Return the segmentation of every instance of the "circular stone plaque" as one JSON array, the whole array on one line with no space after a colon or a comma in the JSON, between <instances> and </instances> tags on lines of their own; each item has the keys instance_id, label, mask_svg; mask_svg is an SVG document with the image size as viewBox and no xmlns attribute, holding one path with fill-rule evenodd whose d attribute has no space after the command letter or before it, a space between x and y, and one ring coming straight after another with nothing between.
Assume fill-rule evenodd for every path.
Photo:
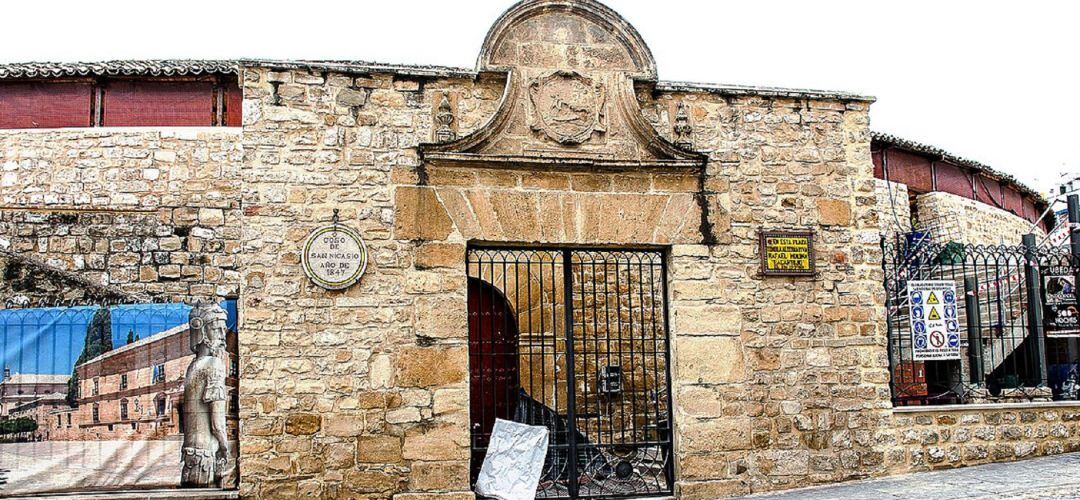
<instances>
[{"instance_id":1,"label":"circular stone plaque","mask_svg":"<svg viewBox=\"0 0 1080 500\"><path fill-rule=\"evenodd\" d=\"M356 284L365 272L368 258L366 247L360 235L350 228L340 225L330 225L318 229L312 232L305 242L302 253L302 263L305 273L316 285L329 290L341 290Z\"/></svg>"}]
</instances>

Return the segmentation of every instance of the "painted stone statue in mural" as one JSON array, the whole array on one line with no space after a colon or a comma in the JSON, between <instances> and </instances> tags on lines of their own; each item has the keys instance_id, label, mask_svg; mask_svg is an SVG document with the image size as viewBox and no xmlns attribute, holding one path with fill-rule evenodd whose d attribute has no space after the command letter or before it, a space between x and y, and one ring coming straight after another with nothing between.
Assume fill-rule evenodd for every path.
<instances>
[{"instance_id":1,"label":"painted stone statue in mural","mask_svg":"<svg viewBox=\"0 0 1080 500\"><path fill-rule=\"evenodd\" d=\"M190 312L189 323L190 346L196 356L186 370L183 399L183 424L182 471L181 486L189 488L221 487L228 471L229 450L226 428L226 366L222 356L225 348L226 334L226 312L220 307L213 304L198 303Z\"/></svg>"}]
</instances>

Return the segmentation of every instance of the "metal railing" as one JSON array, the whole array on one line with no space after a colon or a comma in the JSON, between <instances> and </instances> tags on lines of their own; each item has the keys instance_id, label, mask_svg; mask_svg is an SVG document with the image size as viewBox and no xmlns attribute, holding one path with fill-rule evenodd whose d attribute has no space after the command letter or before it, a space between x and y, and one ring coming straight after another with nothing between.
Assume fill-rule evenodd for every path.
<instances>
[{"instance_id":1,"label":"metal railing","mask_svg":"<svg viewBox=\"0 0 1080 500\"><path fill-rule=\"evenodd\" d=\"M1035 235L1027 235L1020 246L989 246L934 242L914 246L907 240L882 241L893 401L898 405L954 404L984 402L1034 401L1077 398L1077 365L1080 357L1080 330L1075 324L1077 312L1075 291L1077 260L1067 249L1039 249ZM942 289L956 290L955 309L949 313L948 331L938 337L954 348L935 356L925 355L928 333L922 316L912 317L916 308L910 307L912 285L930 282Z\"/></svg>"}]
</instances>

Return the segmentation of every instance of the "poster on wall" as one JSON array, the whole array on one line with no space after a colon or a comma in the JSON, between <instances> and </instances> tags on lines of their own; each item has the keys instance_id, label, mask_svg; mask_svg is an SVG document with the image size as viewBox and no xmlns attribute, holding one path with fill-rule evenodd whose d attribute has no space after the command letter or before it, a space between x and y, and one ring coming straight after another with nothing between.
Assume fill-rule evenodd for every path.
<instances>
[{"instance_id":1,"label":"poster on wall","mask_svg":"<svg viewBox=\"0 0 1080 500\"><path fill-rule=\"evenodd\" d=\"M908 285L908 299L910 315L910 329L912 337L913 361L957 360L961 359L960 346L961 342L958 317L956 287L953 281L910 281Z\"/></svg>"},{"instance_id":2,"label":"poster on wall","mask_svg":"<svg viewBox=\"0 0 1080 500\"><path fill-rule=\"evenodd\" d=\"M227 300L218 304L204 303L194 307L181 303L160 303L0 309L0 497L58 493L75 489L108 490L177 488L193 483L193 475L204 475L209 483L232 486L238 449L238 317L236 300ZM208 427L224 423L223 432L204 439L206 432L190 432L194 426ZM192 399L204 406L192 406Z\"/></svg>"},{"instance_id":3,"label":"poster on wall","mask_svg":"<svg viewBox=\"0 0 1080 500\"><path fill-rule=\"evenodd\" d=\"M761 274L767 276L813 276L815 272L813 256L813 233L809 231L760 231L759 236L759 243L761 255Z\"/></svg>"},{"instance_id":4,"label":"poster on wall","mask_svg":"<svg viewBox=\"0 0 1080 500\"><path fill-rule=\"evenodd\" d=\"M1075 290L1075 278L1071 266L1051 266L1044 269L1043 281L1044 303L1044 324L1047 337L1080 337L1080 308L1078 308Z\"/></svg>"}]
</instances>

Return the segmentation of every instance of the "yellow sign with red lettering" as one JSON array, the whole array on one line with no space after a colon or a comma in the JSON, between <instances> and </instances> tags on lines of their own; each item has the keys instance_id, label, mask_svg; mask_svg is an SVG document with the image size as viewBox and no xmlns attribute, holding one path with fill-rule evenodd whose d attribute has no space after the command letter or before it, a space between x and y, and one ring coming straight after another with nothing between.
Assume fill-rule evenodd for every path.
<instances>
[{"instance_id":1,"label":"yellow sign with red lettering","mask_svg":"<svg viewBox=\"0 0 1080 500\"><path fill-rule=\"evenodd\" d=\"M813 234L809 232L761 232L762 275L786 275L791 276L814 275L813 248Z\"/></svg>"}]
</instances>

